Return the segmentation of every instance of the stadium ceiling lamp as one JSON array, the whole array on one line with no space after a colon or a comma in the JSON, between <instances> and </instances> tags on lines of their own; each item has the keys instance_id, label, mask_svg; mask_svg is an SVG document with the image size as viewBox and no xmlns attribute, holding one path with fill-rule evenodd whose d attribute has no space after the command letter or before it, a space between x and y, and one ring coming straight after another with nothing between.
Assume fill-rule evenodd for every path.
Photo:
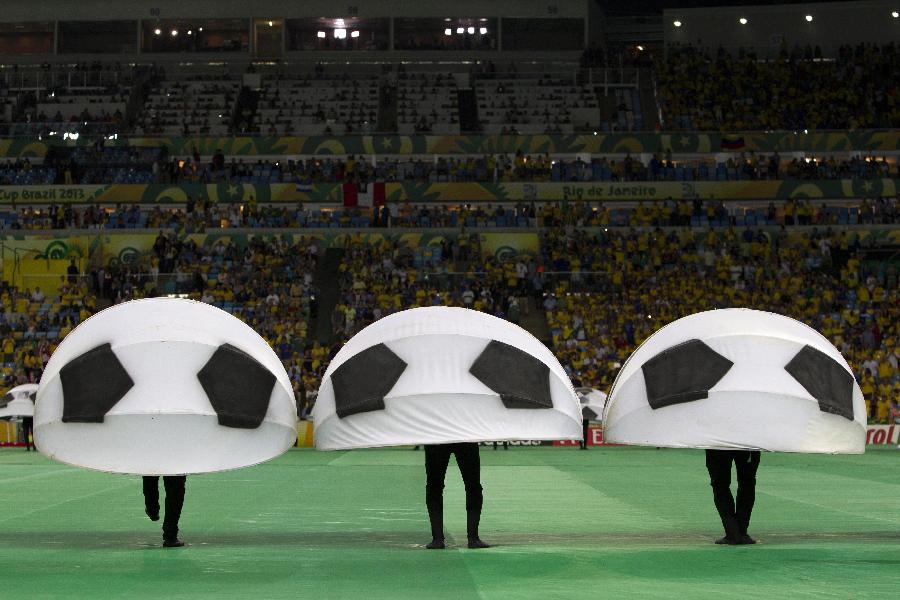
<instances>
[{"instance_id":1,"label":"stadium ceiling lamp","mask_svg":"<svg viewBox=\"0 0 900 600\"><path fill-rule=\"evenodd\" d=\"M679 20L675 20L674 22L673 20L673 25L677 28L681 27L682 26L682 22Z\"/></svg>"},{"instance_id":2,"label":"stadium ceiling lamp","mask_svg":"<svg viewBox=\"0 0 900 600\"><path fill-rule=\"evenodd\" d=\"M642 45L637 45L636 48L638 51L642 51L644 50L644 46Z\"/></svg>"},{"instance_id":3,"label":"stadium ceiling lamp","mask_svg":"<svg viewBox=\"0 0 900 600\"><path fill-rule=\"evenodd\" d=\"M895 10L891 12L891 16L896 19L896 18L900 18L900 12L899 12Z\"/></svg>"},{"instance_id":4,"label":"stadium ceiling lamp","mask_svg":"<svg viewBox=\"0 0 900 600\"><path fill-rule=\"evenodd\" d=\"M489 32L488 31L487 27L480 27L479 32L481 35L485 35Z\"/></svg>"},{"instance_id":5,"label":"stadium ceiling lamp","mask_svg":"<svg viewBox=\"0 0 900 600\"><path fill-rule=\"evenodd\" d=\"M470 27L467 28L467 33L471 35L475 33L475 28L470 26Z\"/></svg>"},{"instance_id":6,"label":"stadium ceiling lamp","mask_svg":"<svg viewBox=\"0 0 900 600\"><path fill-rule=\"evenodd\" d=\"M171 29L171 36L173 37L177 37L178 33L178 31L177 29L173 29L172 31Z\"/></svg>"},{"instance_id":7,"label":"stadium ceiling lamp","mask_svg":"<svg viewBox=\"0 0 900 600\"><path fill-rule=\"evenodd\" d=\"M269 20L268 22L268 26L271 27L273 27L274 24L273 21Z\"/></svg>"},{"instance_id":8,"label":"stadium ceiling lamp","mask_svg":"<svg viewBox=\"0 0 900 600\"><path fill-rule=\"evenodd\" d=\"M317 33L317 37L321 39L327 38L326 37L326 32L324 31L318 31Z\"/></svg>"},{"instance_id":9,"label":"stadium ceiling lamp","mask_svg":"<svg viewBox=\"0 0 900 600\"><path fill-rule=\"evenodd\" d=\"M805 16L805 20L808 22L812 22L814 18L812 15L808 14Z\"/></svg>"},{"instance_id":10,"label":"stadium ceiling lamp","mask_svg":"<svg viewBox=\"0 0 900 600\"><path fill-rule=\"evenodd\" d=\"M158 36L161 35L161 29L157 28L155 29L154 30L154 34Z\"/></svg>"},{"instance_id":11,"label":"stadium ceiling lamp","mask_svg":"<svg viewBox=\"0 0 900 600\"><path fill-rule=\"evenodd\" d=\"M741 17L738 22L742 25L746 25L748 22L748 21L745 17Z\"/></svg>"},{"instance_id":12,"label":"stadium ceiling lamp","mask_svg":"<svg viewBox=\"0 0 900 600\"><path fill-rule=\"evenodd\" d=\"M334 30L334 37L337 39L346 39L347 35L347 32L345 28L338 28Z\"/></svg>"},{"instance_id":13,"label":"stadium ceiling lamp","mask_svg":"<svg viewBox=\"0 0 900 600\"><path fill-rule=\"evenodd\" d=\"M466 31L465 30L463 27L459 27L456 29L456 33L458 34L462 34Z\"/></svg>"},{"instance_id":14,"label":"stadium ceiling lamp","mask_svg":"<svg viewBox=\"0 0 900 600\"><path fill-rule=\"evenodd\" d=\"M449 36L452 35L452 31L451 28L445 28L444 30L444 34L445 36Z\"/></svg>"},{"instance_id":15,"label":"stadium ceiling lamp","mask_svg":"<svg viewBox=\"0 0 900 600\"><path fill-rule=\"evenodd\" d=\"M198 28L198 31L201 32L203 31L203 27L202 26Z\"/></svg>"},{"instance_id":16,"label":"stadium ceiling lamp","mask_svg":"<svg viewBox=\"0 0 900 600\"><path fill-rule=\"evenodd\" d=\"M351 32L351 38L357 38L360 36L360 32L357 30L355 30Z\"/></svg>"},{"instance_id":17,"label":"stadium ceiling lamp","mask_svg":"<svg viewBox=\"0 0 900 600\"><path fill-rule=\"evenodd\" d=\"M193 31L189 29L186 34L190 36L193 35Z\"/></svg>"}]
</instances>

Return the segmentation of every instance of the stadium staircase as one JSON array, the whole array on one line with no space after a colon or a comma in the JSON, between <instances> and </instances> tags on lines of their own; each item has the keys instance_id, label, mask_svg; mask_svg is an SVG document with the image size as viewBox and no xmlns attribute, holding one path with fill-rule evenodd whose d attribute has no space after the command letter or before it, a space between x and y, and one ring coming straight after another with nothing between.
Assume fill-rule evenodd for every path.
<instances>
[{"instance_id":1,"label":"stadium staircase","mask_svg":"<svg viewBox=\"0 0 900 600\"><path fill-rule=\"evenodd\" d=\"M251 130L256 119L260 95L260 90L251 88L247 86L242 86L240 91L232 113L232 131L236 131L240 128L242 123L249 130Z\"/></svg>"},{"instance_id":2,"label":"stadium staircase","mask_svg":"<svg viewBox=\"0 0 900 600\"><path fill-rule=\"evenodd\" d=\"M519 325L525 329L548 347L552 347L552 339L549 326L543 308L534 297L528 296L519 298L520 304L520 316Z\"/></svg>"},{"instance_id":3,"label":"stadium staircase","mask_svg":"<svg viewBox=\"0 0 900 600\"><path fill-rule=\"evenodd\" d=\"M461 132L477 132L481 129L479 120L478 109L478 105L474 88L463 88L458 90L458 102L460 126Z\"/></svg>"},{"instance_id":4,"label":"stadium staircase","mask_svg":"<svg viewBox=\"0 0 900 600\"><path fill-rule=\"evenodd\" d=\"M652 73L649 69L640 69L638 74L639 92L640 107L643 116L644 128L648 130L656 130L660 126L659 117L659 111L653 86Z\"/></svg>"},{"instance_id":5,"label":"stadium staircase","mask_svg":"<svg viewBox=\"0 0 900 600\"><path fill-rule=\"evenodd\" d=\"M343 258L344 250L340 248L327 248L323 257L319 260L314 277L314 285L318 292L317 310L311 317L310 329L315 335L320 344L330 346L334 340L331 317L338 300L340 291L338 276L339 268Z\"/></svg>"},{"instance_id":6,"label":"stadium staircase","mask_svg":"<svg viewBox=\"0 0 900 600\"><path fill-rule=\"evenodd\" d=\"M380 85L379 92L379 103L378 120L377 124L379 132L394 132L398 131L397 99L397 86L384 82Z\"/></svg>"}]
</instances>

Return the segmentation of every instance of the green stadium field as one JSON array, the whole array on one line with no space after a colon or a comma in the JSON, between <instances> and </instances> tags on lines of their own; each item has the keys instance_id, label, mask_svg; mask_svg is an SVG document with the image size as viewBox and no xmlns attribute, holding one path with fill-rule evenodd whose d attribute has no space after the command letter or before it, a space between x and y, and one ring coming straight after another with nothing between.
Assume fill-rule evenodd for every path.
<instances>
[{"instance_id":1,"label":"green stadium field","mask_svg":"<svg viewBox=\"0 0 900 600\"><path fill-rule=\"evenodd\" d=\"M862 456L764 455L758 476L757 501L750 532L761 541L757 546L723 547L712 543L720 534L701 451L605 448L510 447L509 451L482 449L482 476L486 497L481 536L496 547L485 550L466 550L463 489L452 462L445 495L449 549L442 552L422 549L429 538L424 502L424 453L403 449L325 453L297 449L265 465L233 472L189 478L181 534L190 547L163 550L159 525L144 517L140 479L79 470L18 449L0 450L0 564L3 570L0 598L347 598L351 599L454 598L893 598L900 587L900 454L894 449L873 450Z\"/></svg>"}]
</instances>

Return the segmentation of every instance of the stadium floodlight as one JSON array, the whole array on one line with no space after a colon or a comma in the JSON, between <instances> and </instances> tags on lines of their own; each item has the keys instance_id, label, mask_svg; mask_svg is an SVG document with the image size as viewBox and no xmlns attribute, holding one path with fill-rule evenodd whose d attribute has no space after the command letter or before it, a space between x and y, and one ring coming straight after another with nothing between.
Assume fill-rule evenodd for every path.
<instances>
[{"instance_id":1,"label":"stadium floodlight","mask_svg":"<svg viewBox=\"0 0 900 600\"><path fill-rule=\"evenodd\" d=\"M470 34L470 35L475 33L475 28L470 26L467 30L467 33Z\"/></svg>"},{"instance_id":2,"label":"stadium floodlight","mask_svg":"<svg viewBox=\"0 0 900 600\"><path fill-rule=\"evenodd\" d=\"M644 50L644 46L642 45L637 45L636 48L638 51L642 51Z\"/></svg>"},{"instance_id":3,"label":"stadium floodlight","mask_svg":"<svg viewBox=\"0 0 900 600\"><path fill-rule=\"evenodd\" d=\"M488 33L488 29L485 27L480 27L479 32L481 35L485 35Z\"/></svg>"},{"instance_id":4,"label":"stadium floodlight","mask_svg":"<svg viewBox=\"0 0 900 600\"><path fill-rule=\"evenodd\" d=\"M346 29L342 28L338 28L334 30L334 37L337 39L346 39L347 35L347 33Z\"/></svg>"},{"instance_id":5,"label":"stadium floodlight","mask_svg":"<svg viewBox=\"0 0 900 600\"><path fill-rule=\"evenodd\" d=\"M741 17L738 22L742 25L746 25L748 22L748 21L745 17Z\"/></svg>"},{"instance_id":6,"label":"stadium floodlight","mask_svg":"<svg viewBox=\"0 0 900 600\"><path fill-rule=\"evenodd\" d=\"M198 31L201 32L203 31L203 27L202 26L198 28Z\"/></svg>"},{"instance_id":7,"label":"stadium floodlight","mask_svg":"<svg viewBox=\"0 0 900 600\"><path fill-rule=\"evenodd\" d=\"M673 20L673 25L678 28L682 26L682 22L679 20L675 20L674 22Z\"/></svg>"},{"instance_id":8,"label":"stadium floodlight","mask_svg":"<svg viewBox=\"0 0 900 600\"><path fill-rule=\"evenodd\" d=\"M161 29L157 28L155 29L154 30L154 34L158 36L161 35Z\"/></svg>"},{"instance_id":9,"label":"stadium floodlight","mask_svg":"<svg viewBox=\"0 0 900 600\"><path fill-rule=\"evenodd\" d=\"M456 29L456 33L458 34L462 34L466 31L465 30L463 27L459 27Z\"/></svg>"},{"instance_id":10,"label":"stadium floodlight","mask_svg":"<svg viewBox=\"0 0 900 600\"><path fill-rule=\"evenodd\" d=\"M273 21L269 20L268 22L268 26L271 27L273 27L274 24Z\"/></svg>"},{"instance_id":11,"label":"stadium floodlight","mask_svg":"<svg viewBox=\"0 0 900 600\"><path fill-rule=\"evenodd\" d=\"M449 36L453 33L452 32L451 28L445 28L444 33L445 36Z\"/></svg>"},{"instance_id":12,"label":"stadium floodlight","mask_svg":"<svg viewBox=\"0 0 900 600\"><path fill-rule=\"evenodd\" d=\"M357 38L360 36L360 32L358 30L354 30L350 34L352 38Z\"/></svg>"},{"instance_id":13,"label":"stadium floodlight","mask_svg":"<svg viewBox=\"0 0 900 600\"><path fill-rule=\"evenodd\" d=\"M326 32L324 31L318 31L317 33L317 37L321 39L327 38L326 37Z\"/></svg>"},{"instance_id":14,"label":"stadium floodlight","mask_svg":"<svg viewBox=\"0 0 900 600\"><path fill-rule=\"evenodd\" d=\"M808 22L812 22L814 17L812 15L808 14L805 16L805 20Z\"/></svg>"},{"instance_id":15,"label":"stadium floodlight","mask_svg":"<svg viewBox=\"0 0 900 600\"><path fill-rule=\"evenodd\" d=\"M189 36L193 34L193 31L189 29L187 32L187 36L188 34Z\"/></svg>"},{"instance_id":16,"label":"stadium floodlight","mask_svg":"<svg viewBox=\"0 0 900 600\"><path fill-rule=\"evenodd\" d=\"M172 31L171 29L171 36L173 37L177 37L178 33L178 31L177 29L173 29Z\"/></svg>"},{"instance_id":17,"label":"stadium floodlight","mask_svg":"<svg viewBox=\"0 0 900 600\"><path fill-rule=\"evenodd\" d=\"M896 19L896 18L900 18L900 12L896 11L892 11L891 14L892 17Z\"/></svg>"}]
</instances>

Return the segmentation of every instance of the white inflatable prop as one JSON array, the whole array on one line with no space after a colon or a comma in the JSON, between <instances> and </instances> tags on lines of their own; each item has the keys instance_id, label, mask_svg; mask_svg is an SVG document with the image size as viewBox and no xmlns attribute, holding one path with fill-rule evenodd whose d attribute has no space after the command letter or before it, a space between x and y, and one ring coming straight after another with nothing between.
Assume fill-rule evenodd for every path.
<instances>
[{"instance_id":1,"label":"white inflatable prop","mask_svg":"<svg viewBox=\"0 0 900 600\"><path fill-rule=\"evenodd\" d=\"M426 307L399 312L372 323L349 340L331 362L324 377L313 412L316 448L327 450L414 444L516 440L579 440L582 434L580 405L568 377L552 353L526 330L499 318L468 309L444 307Z\"/></svg>"},{"instance_id":2,"label":"white inflatable prop","mask_svg":"<svg viewBox=\"0 0 900 600\"><path fill-rule=\"evenodd\" d=\"M592 422L601 422L604 409L606 403L607 395L601 391L594 388L586 387L582 387L575 390L579 398L581 404L582 418Z\"/></svg>"},{"instance_id":3,"label":"white inflatable prop","mask_svg":"<svg viewBox=\"0 0 900 600\"><path fill-rule=\"evenodd\" d=\"M47 365L38 390L34 426L36 447L51 458L74 465L109 472L163 475L203 473L246 467L274 458L289 449L296 441L296 408L288 376L275 353L255 331L235 317L210 305L183 299L158 298L125 302L102 311L83 322L63 340Z\"/></svg>"},{"instance_id":4,"label":"white inflatable prop","mask_svg":"<svg viewBox=\"0 0 900 600\"><path fill-rule=\"evenodd\" d=\"M603 417L605 439L614 443L672 447L739 449L813 453L863 453L866 434L866 414L863 396L846 361L829 341L809 326L782 315L746 309L724 309L695 314L673 322L653 334L630 356L616 378Z\"/></svg>"},{"instance_id":5,"label":"white inflatable prop","mask_svg":"<svg viewBox=\"0 0 900 600\"><path fill-rule=\"evenodd\" d=\"M9 390L0 403L4 405L0 409L0 418L23 417L31 417L34 415L35 395L38 389L38 384L24 384L15 387Z\"/></svg>"}]
</instances>

